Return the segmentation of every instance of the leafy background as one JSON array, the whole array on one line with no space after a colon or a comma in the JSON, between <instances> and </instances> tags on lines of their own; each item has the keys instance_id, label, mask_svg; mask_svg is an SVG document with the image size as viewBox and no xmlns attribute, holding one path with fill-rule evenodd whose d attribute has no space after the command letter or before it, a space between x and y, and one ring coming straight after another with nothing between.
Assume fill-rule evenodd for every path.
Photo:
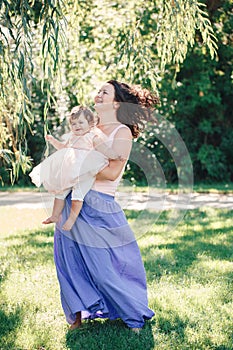
<instances>
[{"instance_id":1,"label":"leafy background","mask_svg":"<svg viewBox=\"0 0 233 350\"><path fill-rule=\"evenodd\" d=\"M3 0L0 9L0 82L1 86L0 101L1 114L0 171L2 186L12 183L23 185L31 184L28 175L31 166L40 162L45 150L44 136L48 131L58 137L66 126L66 112L76 104L84 103L93 106L93 97L101 84L108 79L115 79L141 85L152 90L157 90L162 101L156 112L175 127L184 141L192 160L195 181L220 182L232 181L233 148L232 87L232 30L233 24L232 1L204 1L200 4L196 1L180 0L168 2L162 1L94 1L32 1L9 1ZM161 141L162 135L165 131L161 122L158 127L152 126L144 132L138 142L148 148L152 157L156 156L163 169L167 182L177 183L177 168L167 148ZM126 171L125 178L138 184L144 184L146 180L143 172L137 171L136 165L131 162Z\"/></svg>"}]
</instances>

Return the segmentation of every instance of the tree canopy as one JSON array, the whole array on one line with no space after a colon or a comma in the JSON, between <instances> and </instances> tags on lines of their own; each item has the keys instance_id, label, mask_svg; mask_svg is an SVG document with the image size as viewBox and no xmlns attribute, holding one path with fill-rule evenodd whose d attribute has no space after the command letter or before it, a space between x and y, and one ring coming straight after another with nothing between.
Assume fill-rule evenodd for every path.
<instances>
[{"instance_id":1,"label":"tree canopy","mask_svg":"<svg viewBox=\"0 0 233 350\"><path fill-rule=\"evenodd\" d=\"M85 1L37 0L1 0L0 5L0 79L1 89L0 93L1 121L1 164L9 168L12 182L17 177L20 171L27 172L30 167L32 156L37 163L36 154L42 151L43 135L50 129L61 128L65 113L72 105L91 102L93 92L99 82L112 77L132 83L138 83L153 90L159 89L162 99L163 115L168 114L171 120L172 114L164 101L168 96L177 101L175 94L182 90L179 86L185 66L185 58L193 54L206 59L212 66L216 65L217 50L216 30L221 40L222 29L212 25L205 4L194 0L150 1L136 0L138 1L106 0L100 2L96 0ZM166 98L163 92L164 86L162 82L167 79L168 84L178 87L173 93L169 87ZM199 154L199 162L203 163L205 147ZM207 130L209 123L204 121L198 127ZM218 25L223 26L224 10ZM203 86L209 82L202 77ZM208 1L209 9L212 2ZM200 92L202 87L200 82Z\"/></svg>"}]
</instances>

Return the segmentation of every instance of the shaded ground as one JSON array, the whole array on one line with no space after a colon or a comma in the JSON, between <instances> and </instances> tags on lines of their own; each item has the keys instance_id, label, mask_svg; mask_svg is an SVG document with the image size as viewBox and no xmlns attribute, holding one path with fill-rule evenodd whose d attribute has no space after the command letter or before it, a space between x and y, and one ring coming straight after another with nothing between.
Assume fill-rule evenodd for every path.
<instances>
[{"instance_id":1,"label":"shaded ground","mask_svg":"<svg viewBox=\"0 0 233 350\"><path fill-rule=\"evenodd\" d=\"M130 192L122 192L116 195L116 199L121 205L125 209L143 210L144 209L162 210L171 209L193 209L205 206L220 208L233 209L233 195L217 194L204 194L202 193L180 194L159 193L154 191L149 193L129 191ZM0 206L8 206L20 208L33 208L31 209L41 208L50 209L52 206L53 198L50 194L43 192L0 192Z\"/></svg>"}]
</instances>

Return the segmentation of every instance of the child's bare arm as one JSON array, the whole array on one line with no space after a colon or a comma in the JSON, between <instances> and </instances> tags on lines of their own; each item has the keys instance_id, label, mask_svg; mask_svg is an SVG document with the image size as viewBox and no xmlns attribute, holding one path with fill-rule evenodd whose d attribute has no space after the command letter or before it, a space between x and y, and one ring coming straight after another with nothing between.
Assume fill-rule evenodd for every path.
<instances>
[{"instance_id":1,"label":"child's bare arm","mask_svg":"<svg viewBox=\"0 0 233 350\"><path fill-rule=\"evenodd\" d=\"M55 138L51 135L46 135L45 137L46 141L47 141L58 150L64 148L65 148L66 144L66 143L61 142Z\"/></svg>"}]
</instances>

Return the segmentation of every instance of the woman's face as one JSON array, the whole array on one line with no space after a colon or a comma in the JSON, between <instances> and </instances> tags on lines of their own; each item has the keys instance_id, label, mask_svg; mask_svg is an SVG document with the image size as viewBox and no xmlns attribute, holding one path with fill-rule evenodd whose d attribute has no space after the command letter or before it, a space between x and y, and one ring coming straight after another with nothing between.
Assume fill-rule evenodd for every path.
<instances>
[{"instance_id":1,"label":"woman's face","mask_svg":"<svg viewBox=\"0 0 233 350\"><path fill-rule=\"evenodd\" d=\"M113 84L105 83L98 92L94 99L95 104L95 108L97 112L111 108L111 109L113 108L113 104L115 97L115 92Z\"/></svg>"}]
</instances>

